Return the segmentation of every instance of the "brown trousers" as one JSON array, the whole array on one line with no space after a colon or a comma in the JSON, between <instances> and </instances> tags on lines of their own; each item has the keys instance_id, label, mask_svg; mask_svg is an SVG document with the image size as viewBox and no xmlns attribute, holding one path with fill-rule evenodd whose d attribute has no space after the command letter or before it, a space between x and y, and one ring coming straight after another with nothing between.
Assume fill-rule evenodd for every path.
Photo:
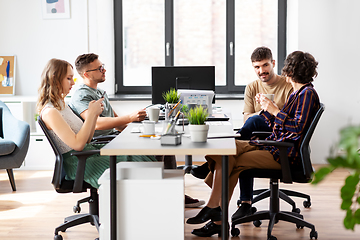
<instances>
[{"instance_id":1,"label":"brown trousers","mask_svg":"<svg viewBox=\"0 0 360 240\"><path fill-rule=\"evenodd\" d=\"M229 199L231 199L232 194L235 187L238 181L239 174L244 170L255 168L264 169L281 169L281 165L273 159L273 155L269 151L263 150L259 150L257 146L250 145L248 141L236 140L236 155L231 155L228 160L229 164ZM213 184L214 172L215 164L221 164L222 156L216 155L207 155L205 157L209 164L210 172L204 181L211 188Z\"/></svg>"}]
</instances>

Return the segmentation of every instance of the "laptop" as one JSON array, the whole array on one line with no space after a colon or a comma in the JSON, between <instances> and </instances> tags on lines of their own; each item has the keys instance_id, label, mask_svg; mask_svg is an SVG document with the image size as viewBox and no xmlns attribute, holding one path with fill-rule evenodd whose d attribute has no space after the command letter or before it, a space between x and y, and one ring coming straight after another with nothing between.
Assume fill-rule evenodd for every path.
<instances>
[{"instance_id":1,"label":"laptop","mask_svg":"<svg viewBox=\"0 0 360 240\"><path fill-rule=\"evenodd\" d=\"M207 121L228 121L229 119L229 118L226 114L222 113L212 113L214 114L210 114L207 119Z\"/></svg>"}]
</instances>

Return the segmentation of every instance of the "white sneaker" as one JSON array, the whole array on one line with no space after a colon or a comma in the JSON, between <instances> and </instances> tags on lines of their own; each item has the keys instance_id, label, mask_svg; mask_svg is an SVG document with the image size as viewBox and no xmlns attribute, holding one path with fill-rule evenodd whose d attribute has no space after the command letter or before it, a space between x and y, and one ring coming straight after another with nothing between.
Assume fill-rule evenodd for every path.
<instances>
[{"instance_id":1,"label":"white sneaker","mask_svg":"<svg viewBox=\"0 0 360 240\"><path fill-rule=\"evenodd\" d=\"M200 206L206 203L204 202L206 201L202 200L194 199L189 196L185 195L185 207L188 208L195 208Z\"/></svg>"}]
</instances>

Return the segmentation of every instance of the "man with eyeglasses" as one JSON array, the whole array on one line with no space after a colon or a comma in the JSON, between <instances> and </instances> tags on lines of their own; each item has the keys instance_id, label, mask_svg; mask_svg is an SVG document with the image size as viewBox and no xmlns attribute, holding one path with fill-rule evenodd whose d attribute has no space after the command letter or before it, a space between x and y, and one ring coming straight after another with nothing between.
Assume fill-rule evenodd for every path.
<instances>
[{"instance_id":1,"label":"man with eyeglasses","mask_svg":"<svg viewBox=\"0 0 360 240\"><path fill-rule=\"evenodd\" d=\"M141 109L125 116L118 116L112 108L105 91L99 88L98 89L98 84L105 81L105 74L106 72L104 64L98 59L98 55L91 53L78 56L75 62L75 66L79 75L83 78L84 82L75 92L72 97L70 107L84 119L87 119L89 101L97 100L103 97L104 110L97 121L94 136L107 135L114 134L124 129L128 123L135 121L141 121L145 119L146 113L145 109Z\"/></svg>"},{"instance_id":2,"label":"man with eyeglasses","mask_svg":"<svg viewBox=\"0 0 360 240\"><path fill-rule=\"evenodd\" d=\"M77 71L84 81L84 83L76 90L71 99L70 107L85 120L87 117L89 103L93 100L97 100L104 97L103 103L104 109L97 121L94 136L117 134L126 127L128 123L135 121L141 121L145 119L146 113L145 108L124 116L118 116L111 107L110 103L105 91L99 88L98 89L98 84L105 81L105 74L106 72L104 64L98 59L98 55L92 53L87 54L83 54L77 57L75 61L75 66ZM165 156L154 156L160 161L164 161L164 169L172 169L176 168L176 160L175 156L167 155ZM198 207L206 203L202 200L194 199L189 196L185 195L185 207Z\"/></svg>"}]
</instances>

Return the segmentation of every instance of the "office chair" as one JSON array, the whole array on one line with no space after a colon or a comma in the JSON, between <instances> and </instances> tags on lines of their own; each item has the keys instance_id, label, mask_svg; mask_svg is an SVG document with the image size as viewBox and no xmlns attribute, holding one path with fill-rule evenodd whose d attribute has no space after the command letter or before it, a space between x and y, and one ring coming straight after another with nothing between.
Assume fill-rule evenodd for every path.
<instances>
[{"instance_id":1,"label":"office chair","mask_svg":"<svg viewBox=\"0 0 360 240\"><path fill-rule=\"evenodd\" d=\"M61 240L63 239L61 235L60 236L58 231L65 232L67 228L79 225L85 223L89 223L94 226L99 230L99 217L98 194L97 189L93 187L89 184L84 181L84 176L86 161L88 157L95 154L100 153L100 150L94 150L79 152L74 152L71 154L77 156L78 162L76 176L75 180L69 180L65 179L65 172L63 168L63 159L62 155L55 144L53 139L49 133L49 131L39 115L38 122L40 126L48 140L55 154L55 164L53 176L52 183L55 189L59 193L69 193L71 192L76 193L87 192L87 189L90 189L90 196L86 198L79 200L72 210L76 213L80 213L81 209L80 204L85 202L89 202L89 213L73 215L65 218L64 223L60 225L55 229L55 233L54 240Z\"/></svg>"},{"instance_id":2,"label":"office chair","mask_svg":"<svg viewBox=\"0 0 360 240\"><path fill-rule=\"evenodd\" d=\"M303 206L306 208L310 208L311 204L311 199L309 195L302 193L290 190L284 189L279 189L279 197L286 202L292 206L292 212L300 213L301 211L300 209L296 207L296 203L289 197L298 197L307 199L303 201ZM258 189L253 191L253 195L256 195L251 203L255 203L266 198L270 197L270 189ZM253 136L259 138L257 139L265 140L266 137L270 136L272 132L253 131L252 134ZM237 201L237 205L240 206L241 202L240 198ZM253 207L252 211L255 212L256 208ZM239 181L240 183L240 179L239 177Z\"/></svg>"},{"instance_id":3,"label":"office chair","mask_svg":"<svg viewBox=\"0 0 360 240\"><path fill-rule=\"evenodd\" d=\"M297 228L301 228L306 227L311 228L310 237L317 239L318 235L314 225L303 220L303 216L295 212L290 212L280 211L279 202L279 181L286 183L298 182L299 183L307 183L311 181L314 171L310 157L310 147L309 143L310 141L316 126L325 108L322 103L307 131L299 149L302 162L302 169L290 169L290 168L287 156L287 148L293 146L293 143L287 142L282 142L258 140L259 143L264 145L275 146L280 149L281 170L259 169L251 169L241 172L241 176L245 177L264 178L270 178L270 197L269 210L256 212L254 214L239 218L232 221L231 230L231 236L238 236L241 231L234 226L241 223L253 221L253 224L258 228L261 224L261 220L267 219L270 220L268 225L267 238L269 240L276 240L277 238L271 234L274 225L280 220L295 223Z\"/></svg>"},{"instance_id":4,"label":"office chair","mask_svg":"<svg viewBox=\"0 0 360 240\"><path fill-rule=\"evenodd\" d=\"M9 109L6 104L0 101L0 169L6 169L13 192L16 191L16 186L13 171L14 168L19 168L22 164L25 159L28 150L30 139L30 127L27 122L16 119L11 113Z\"/></svg>"}]
</instances>

